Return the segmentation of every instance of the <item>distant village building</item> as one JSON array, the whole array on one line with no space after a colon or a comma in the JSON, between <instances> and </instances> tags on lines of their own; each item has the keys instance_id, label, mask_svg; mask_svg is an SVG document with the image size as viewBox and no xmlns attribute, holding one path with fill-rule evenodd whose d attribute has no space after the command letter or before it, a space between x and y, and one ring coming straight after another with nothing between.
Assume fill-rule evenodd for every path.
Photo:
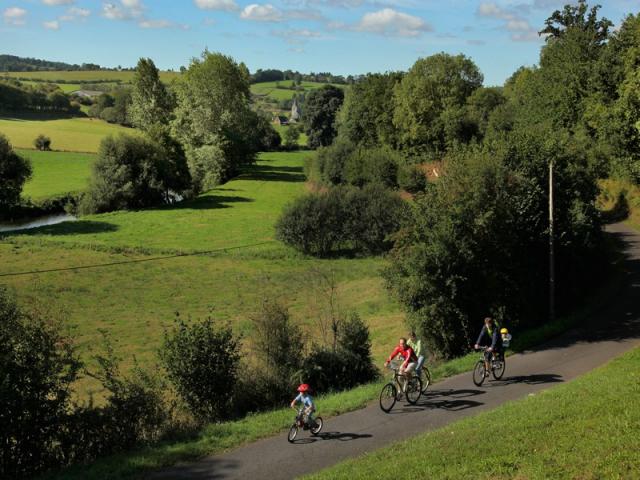
<instances>
[{"instance_id":1,"label":"distant village building","mask_svg":"<svg viewBox=\"0 0 640 480\"><path fill-rule=\"evenodd\" d=\"M70 95L80 97L89 98L91 99L96 98L103 94L105 92L100 91L82 90L78 90L70 93Z\"/></svg>"},{"instance_id":2,"label":"distant village building","mask_svg":"<svg viewBox=\"0 0 640 480\"><path fill-rule=\"evenodd\" d=\"M274 117L273 122L276 125L281 126L285 126L289 124L289 119L285 116L278 115Z\"/></svg>"},{"instance_id":3,"label":"distant village building","mask_svg":"<svg viewBox=\"0 0 640 480\"><path fill-rule=\"evenodd\" d=\"M299 105L298 107L297 99L294 99L291 110L290 121L290 123L295 123L299 122L301 118L301 113Z\"/></svg>"}]
</instances>

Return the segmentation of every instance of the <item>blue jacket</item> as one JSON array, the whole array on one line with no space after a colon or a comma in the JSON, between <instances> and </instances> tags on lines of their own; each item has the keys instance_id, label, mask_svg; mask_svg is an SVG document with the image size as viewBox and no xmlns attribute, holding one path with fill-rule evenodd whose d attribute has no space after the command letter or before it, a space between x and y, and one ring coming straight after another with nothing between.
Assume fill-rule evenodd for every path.
<instances>
[{"instance_id":1,"label":"blue jacket","mask_svg":"<svg viewBox=\"0 0 640 480\"><path fill-rule=\"evenodd\" d=\"M502 347L502 338L499 331L500 330L500 326L494 323L493 328L491 334L484 324L478 338L476 344L485 346L489 346L488 341L484 341L485 335L487 339L490 340L490 347L494 349Z\"/></svg>"}]
</instances>

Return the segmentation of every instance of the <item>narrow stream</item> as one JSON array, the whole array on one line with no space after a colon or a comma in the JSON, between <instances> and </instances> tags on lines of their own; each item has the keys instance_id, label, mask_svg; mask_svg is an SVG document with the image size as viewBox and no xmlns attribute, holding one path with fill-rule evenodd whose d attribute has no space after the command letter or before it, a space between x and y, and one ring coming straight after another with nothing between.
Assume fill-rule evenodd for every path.
<instances>
[{"instance_id":1,"label":"narrow stream","mask_svg":"<svg viewBox=\"0 0 640 480\"><path fill-rule=\"evenodd\" d=\"M0 223L0 233L26 230L46 226L58 224L64 222L78 220L75 216L68 214L56 214L54 215L49 215L34 219L31 219L20 222L8 223Z\"/></svg>"}]
</instances>

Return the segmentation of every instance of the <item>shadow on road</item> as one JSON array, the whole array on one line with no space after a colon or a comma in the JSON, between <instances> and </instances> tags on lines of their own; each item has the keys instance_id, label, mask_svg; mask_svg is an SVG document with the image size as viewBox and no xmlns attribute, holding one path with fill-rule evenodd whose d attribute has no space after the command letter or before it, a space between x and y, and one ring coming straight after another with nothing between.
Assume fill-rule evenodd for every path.
<instances>
[{"instance_id":1,"label":"shadow on road","mask_svg":"<svg viewBox=\"0 0 640 480\"><path fill-rule=\"evenodd\" d=\"M298 439L291 443L298 444L307 444L314 443L318 441L326 440L345 441L350 441L365 438L370 438L373 436L369 434L362 434L339 432L325 432L319 434L315 436Z\"/></svg>"},{"instance_id":2,"label":"shadow on road","mask_svg":"<svg viewBox=\"0 0 640 480\"><path fill-rule=\"evenodd\" d=\"M144 478L168 480L185 479L205 479L210 480L228 478L234 478L233 471L239 468L239 463L235 461L225 460L215 457L208 457L197 463L182 465L166 470L152 473Z\"/></svg>"},{"instance_id":3,"label":"shadow on road","mask_svg":"<svg viewBox=\"0 0 640 480\"><path fill-rule=\"evenodd\" d=\"M508 377L501 380L494 381L490 381L488 385L500 386L523 383L530 385L536 385L550 383L560 383L564 381L562 375L552 374L531 374L533 375L528 375Z\"/></svg>"}]
</instances>

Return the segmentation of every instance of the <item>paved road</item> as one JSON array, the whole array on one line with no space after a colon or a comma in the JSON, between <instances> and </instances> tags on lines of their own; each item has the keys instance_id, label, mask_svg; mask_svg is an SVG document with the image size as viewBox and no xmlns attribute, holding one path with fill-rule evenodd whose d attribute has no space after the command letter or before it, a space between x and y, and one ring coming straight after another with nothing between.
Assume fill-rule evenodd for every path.
<instances>
[{"instance_id":1,"label":"paved road","mask_svg":"<svg viewBox=\"0 0 640 480\"><path fill-rule=\"evenodd\" d=\"M221 455L212 456L195 463L181 465L155 474L150 478L167 479L207 479L262 478L272 480L289 479L330 466L342 460L379 448L408 436L435 429L461 419L567 381L587 372L640 343L640 235L620 223L609 227L609 231L625 242L628 256L625 265L628 279L617 294L614 302L594 313L594 319L610 322L615 326L604 333L591 328L572 332L537 349L509 357L503 381L491 381L479 388L474 387L469 373L453 377L438 383L414 407L399 401L390 414L384 414L376 403L357 411L329 419L325 422L324 433L317 438L311 438L306 431L300 434L296 445L287 443L286 434L262 440Z\"/></svg>"}]
</instances>

